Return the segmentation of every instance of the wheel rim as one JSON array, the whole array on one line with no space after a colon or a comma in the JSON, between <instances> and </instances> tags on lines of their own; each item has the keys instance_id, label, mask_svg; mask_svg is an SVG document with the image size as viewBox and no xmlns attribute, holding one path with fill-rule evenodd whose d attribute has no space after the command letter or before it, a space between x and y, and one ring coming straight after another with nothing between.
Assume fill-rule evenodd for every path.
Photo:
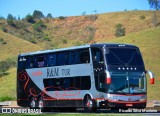
<instances>
[{"instance_id":1,"label":"wheel rim","mask_svg":"<svg viewBox=\"0 0 160 116\"><path fill-rule=\"evenodd\" d=\"M38 103L38 107L41 108L43 108L44 104L43 105L43 100L41 98Z\"/></svg>"},{"instance_id":2,"label":"wheel rim","mask_svg":"<svg viewBox=\"0 0 160 116\"><path fill-rule=\"evenodd\" d=\"M30 105L33 109L34 108L36 103L35 104L35 100L32 98Z\"/></svg>"},{"instance_id":3,"label":"wheel rim","mask_svg":"<svg viewBox=\"0 0 160 116\"><path fill-rule=\"evenodd\" d=\"M92 108L93 104L92 100L88 99L86 103L86 105L88 108Z\"/></svg>"}]
</instances>

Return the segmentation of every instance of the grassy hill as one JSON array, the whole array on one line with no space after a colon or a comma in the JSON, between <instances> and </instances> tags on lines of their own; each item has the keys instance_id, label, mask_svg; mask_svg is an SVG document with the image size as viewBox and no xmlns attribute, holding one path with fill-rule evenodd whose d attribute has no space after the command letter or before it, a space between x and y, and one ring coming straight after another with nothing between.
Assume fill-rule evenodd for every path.
<instances>
[{"instance_id":1,"label":"grassy hill","mask_svg":"<svg viewBox=\"0 0 160 116\"><path fill-rule=\"evenodd\" d=\"M0 61L5 60L8 58L15 58L19 55L17 54L33 51L41 50L43 49L39 46L24 40L16 37L7 33L5 33L0 30L0 39L4 39L2 41L7 43L4 43L0 42Z\"/></svg>"},{"instance_id":2,"label":"grassy hill","mask_svg":"<svg viewBox=\"0 0 160 116\"><path fill-rule=\"evenodd\" d=\"M24 19L19 21L15 21L16 26L15 27L8 25L6 20L0 20L0 28L5 27L7 31L3 33L4 29L0 30L0 61L5 60L9 58L16 58L19 53L34 51L45 49L49 49L65 47L97 42L97 43L104 42L121 43L125 43L137 45L140 49L142 53L145 63L146 69L152 70L155 74L155 85L150 85L148 76L148 100L160 100L160 94L157 94L157 92L160 88L160 59L159 61L160 55L160 46L159 48L160 43L159 39L160 35L160 26L154 27L152 20L153 16L153 11L127 11L121 12L109 13L94 15L85 16L69 17L58 18L50 19L42 19L44 27L40 31L34 30L36 23L40 21L37 19L35 24L31 24L25 21ZM11 68L8 72L8 74L0 78L0 92L1 90L0 98L3 96L13 96L15 99L16 93L16 89L15 85L16 77L16 68ZM117 38L115 36L115 25L121 23L126 30L126 36ZM157 16L157 20L160 21L160 12L156 11Z\"/></svg>"},{"instance_id":3,"label":"grassy hill","mask_svg":"<svg viewBox=\"0 0 160 116\"><path fill-rule=\"evenodd\" d=\"M153 22L153 16L154 12L152 11L126 11L122 12L117 12L101 14L93 15L80 16L68 17L48 18L39 19L35 19L35 23L30 23L25 20L26 19L18 20L14 20L14 24L9 26L6 20L0 20L0 27L7 30L6 31L6 32L23 39L40 46L45 49L48 49L65 47L84 44L88 43L92 43L116 38L115 35L116 28L114 27L118 24L122 24L126 31L126 34L142 31L142 30L154 27ZM157 20L160 20L160 12L156 10Z\"/></svg>"}]
</instances>

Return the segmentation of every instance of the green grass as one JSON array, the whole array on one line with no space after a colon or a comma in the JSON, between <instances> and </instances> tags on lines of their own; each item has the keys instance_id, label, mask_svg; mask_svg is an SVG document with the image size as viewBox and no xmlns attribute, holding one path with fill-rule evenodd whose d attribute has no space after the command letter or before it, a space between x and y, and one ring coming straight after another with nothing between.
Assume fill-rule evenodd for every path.
<instances>
[{"instance_id":1,"label":"green grass","mask_svg":"<svg viewBox=\"0 0 160 116\"><path fill-rule=\"evenodd\" d=\"M4 96L0 97L0 102L7 101L11 101L16 100L16 98L11 96Z\"/></svg>"},{"instance_id":2,"label":"green grass","mask_svg":"<svg viewBox=\"0 0 160 116\"><path fill-rule=\"evenodd\" d=\"M0 101L2 99L3 100L7 98L8 101L10 98L11 97L14 101L16 97L16 68L13 68L8 71L9 74L2 77L0 77Z\"/></svg>"}]
</instances>

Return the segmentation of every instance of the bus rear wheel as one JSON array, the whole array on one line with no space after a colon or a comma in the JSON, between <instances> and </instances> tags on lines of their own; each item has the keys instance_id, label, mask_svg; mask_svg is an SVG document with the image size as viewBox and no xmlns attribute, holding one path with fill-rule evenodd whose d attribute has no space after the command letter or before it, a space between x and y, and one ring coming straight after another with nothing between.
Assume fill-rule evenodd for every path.
<instances>
[{"instance_id":1,"label":"bus rear wheel","mask_svg":"<svg viewBox=\"0 0 160 116\"><path fill-rule=\"evenodd\" d=\"M30 100L30 108L32 109L36 108L36 101L34 97L31 97Z\"/></svg>"},{"instance_id":2,"label":"bus rear wheel","mask_svg":"<svg viewBox=\"0 0 160 116\"><path fill-rule=\"evenodd\" d=\"M42 97L41 96L38 100L38 108L42 110L43 110L44 106L44 102Z\"/></svg>"},{"instance_id":3,"label":"bus rear wheel","mask_svg":"<svg viewBox=\"0 0 160 116\"><path fill-rule=\"evenodd\" d=\"M84 108L86 112L96 112L96 108L93 107L93 101L89 95L87 95L84 99Z\"/></svg>"}]
</instances>

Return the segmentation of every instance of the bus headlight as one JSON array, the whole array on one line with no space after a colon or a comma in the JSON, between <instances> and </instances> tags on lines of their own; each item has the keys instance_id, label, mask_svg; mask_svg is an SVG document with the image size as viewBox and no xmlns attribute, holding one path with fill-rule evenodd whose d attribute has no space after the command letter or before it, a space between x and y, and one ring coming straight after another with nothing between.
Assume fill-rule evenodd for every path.
<instances>
[{"instance_id":1,"label":"bus headlight","mask_svg":"<svg viewBox=\"0 0 160 116\"><path fill-rule=\"evenodd\" d=\"M142 98L138 101L146 101L146 96L145 95L140 97Z\"/></svg>"}]
</instances>

